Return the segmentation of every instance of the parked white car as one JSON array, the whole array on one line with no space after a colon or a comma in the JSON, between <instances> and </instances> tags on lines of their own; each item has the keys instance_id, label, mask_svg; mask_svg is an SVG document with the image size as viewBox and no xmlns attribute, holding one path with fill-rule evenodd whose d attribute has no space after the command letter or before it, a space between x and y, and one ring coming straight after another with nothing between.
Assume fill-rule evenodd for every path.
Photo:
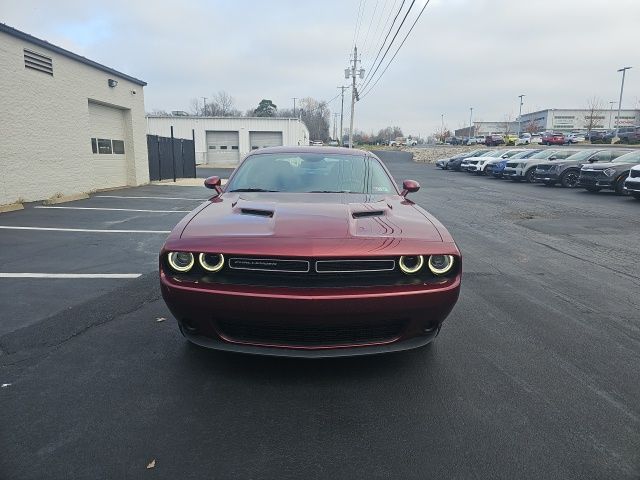
<instances>
[{"instance_id":1,"label":"parked white car","mask_svg":"<svg viewBox=\"0 0 640 480\"><path fill-rule=\"evenodd\" d=\"M585 142L586 138L585 135L578 132L574 132L567 134L565 137L566 143L573 144L583 142Z\"/></svg>"},{"instance_id":2,"label":"parked white car","mask_svg":"<svg viewBox=\"0 0 640 480\"><path fill-rule=\"evenodd\" d=\"M631 168L629 175L625 181L624 186L624 190L632 195L636 199L640 200L640 165L637 165Z\"/></svg>"},{"instance_id":3,"label":"parked white car","mask_svg":"<svg viewBox=\"0 0 640 480\"><path fill-rule=\"evenodd\" d=\"M519 137L515 142L515 145L528 145L531 143L531 139L532 135L529 133L522 133Z\"/></svg>"},{"instance_id":4,"label":"parked white car","mask_svg":"<svg viewBox=\"0 0 640 480\"><path fill-rule=\"evenodd\" d=\"M498 150L479 157L465 159L466 163L466 168L461 168L467 172L480 174L484 173L487 165L491 162L498 162L504 159L509 158L523 151L520 149L508 149L506 150Z\"/></svg>"},{"instance_id":5,"label":"parked white car","mask_svg":"<svg viewBox=\"0 0 640 480\"><path fill-rule=\"evenodd\" d=\"M563 148L562 150L550 149L543 150L526 159L518 159L507 162L503 174L503 178L510 179L513 181L518 181L525 180L530 183L533 183L536 166L542 162L560 160L564 159L578 152L580 150L568 149Z\"/></svg>"}]
</instances>

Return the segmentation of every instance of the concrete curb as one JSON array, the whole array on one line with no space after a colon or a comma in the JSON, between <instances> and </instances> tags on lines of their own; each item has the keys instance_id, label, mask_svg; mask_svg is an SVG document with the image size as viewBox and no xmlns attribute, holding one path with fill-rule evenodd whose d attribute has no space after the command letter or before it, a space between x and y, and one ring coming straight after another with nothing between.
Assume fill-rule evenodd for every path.
<instances>
[{"instance_id":1,"label":"concrete curb","mask_svg":"<svg viewBox=\"0 0 640 480\"><path fill-rule=\"evenodd\" d=\"M24 208L23 204L21 203L14 203L12 204L0 205L0 213L13 212L11 211L23 210Z\"/></svg>"},{"instance_id":2,"label":"concrete curb","mask_svg":"<svg viewBox=\"0 0 640 480\"><path fill-rule=\"evenodd\" d=\"M58 197L52 197L42 202L45 205L49 205L62 203L74 201L79 200L88 199L89 195L85 193L79 193L81 194L76 194Z\"/></svg>"}]
</instances>

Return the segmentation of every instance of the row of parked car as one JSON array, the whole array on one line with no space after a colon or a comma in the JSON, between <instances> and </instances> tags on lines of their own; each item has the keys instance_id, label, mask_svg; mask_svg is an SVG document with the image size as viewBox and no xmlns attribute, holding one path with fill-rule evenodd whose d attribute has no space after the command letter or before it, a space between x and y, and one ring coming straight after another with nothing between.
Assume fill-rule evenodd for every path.
<instances>
[{"instance_id":1,"label":"row of parked car","mask_svg":"<svg viewBox=\"0 0 640 480\"><path fill-rule=\"evenodd\" d=\"M566 188L583 188L591 192L597 192L601 190L613 190L619 195L629 194L640 200L640 149L632 150L613 147L575 149L568 147L556 149L480 149L436 161L436 166L445 170L461 171L498 178L508 179L516 182L525 181L531 183L536 182L551 186L557 184Z\"/></svg>"},{"instance_id":2,"label":"row of parked car","mask_svg":"<svg viewBox=\"0 0 640 480\"><path fill-rule=\"evenodd\" d=\"M495 133L482 137L473 137L467 138L451 137L445 142L454 145L460 145L511 146L535 144L550 145L569 145L588 141L593 144L609 144L616 143L631 144L640 143L640 126L631 126L629 127L622 127L612 130L594 130L585 133L581 132L561 133L563 132L550 131L539 133L521 133L520 135Z\"/></svg>"}]
</instances>

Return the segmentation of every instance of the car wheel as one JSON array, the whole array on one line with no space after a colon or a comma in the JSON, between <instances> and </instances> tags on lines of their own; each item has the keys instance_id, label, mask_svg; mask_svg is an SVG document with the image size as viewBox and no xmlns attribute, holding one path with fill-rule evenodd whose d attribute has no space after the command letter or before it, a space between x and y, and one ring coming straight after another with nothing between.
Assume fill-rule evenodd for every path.
<instances>
[{"instance_id":1,"label":"car wheel","mask_svg":"<svg viewBox=\"0 0 640 480\"><path fill-rule=\"evenodd\" d=\"M640 193L636 192L635 192L631 194L636 200L640 200Z\"/></svg>"},{"instance_id":2,"label":"car wheel","mask_svg":"<svg viewBox=\"0 0 640 480\"><path fill-rule=\"evenodd\" d=\"M534 178L535 170L534 168L530 168L525 174L525 180L529 183L534 183Z\"/></svg>"},{"instance_id":3,"label":"car wheel","mask_svg":"<svg viewBox=\"0 0 640 480\"><path fill-rule=\"evenodd\" d=\"M569 170L563 174L560 179L560 184L561 182L562 187L569 188L575 188L578 184L579 173L573 170Z\"/></svg>"},{"instance_id":4,"label":"car wheel","mask_svg":"<svg viewBox=\"0 0 640 480\"><path fill-rule=\"evenodd\" d=\"M621 195L626 195L629 193L628 192L624 190L624 183L628 175L621 175L616 182L615 186L615 190L616 194Z\"/></svg>"},{"instance_id":5,"label":"car wheel","mask_svg":"<svg viewBox=\"0 0 640 480\"><path fill-rule=\"evenodd\" d=\"M588 192L595 193L599 192L602 189L598 187L588 186L590 187L585 187Z\"/></svg>"}]
</instances>

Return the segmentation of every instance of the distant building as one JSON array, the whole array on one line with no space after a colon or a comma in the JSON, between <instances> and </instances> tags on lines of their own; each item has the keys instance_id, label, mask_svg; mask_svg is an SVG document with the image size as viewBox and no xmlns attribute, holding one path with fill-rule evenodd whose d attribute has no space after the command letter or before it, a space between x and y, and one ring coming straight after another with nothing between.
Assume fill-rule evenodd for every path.
<instances>
[{"instance_id":1,"label":"distant building","mask_svg":"<svg viewBox=\"0 0 640 480\"><path fill-rule=\"evenodd\" d=\"M19 201L36 201L59 195L71 195L100 189L143 184L149 182L143 88L147 83L3 24L0 24L0 100L3 115L0 142L0 205Z\"/></svg>"},{"instance_id":2,"label":"distant building","mask_svg":"<svg viewBox=\"0 0 640 480\"><path fill-rule=\"evenodd\" d=\"M264 117L210 117L188 116L160 116L148 115L147 120L147 133L153 135L170 136L172 125L174 129L174 136L178 138L191 138L193 133L195 137L196 163L227 167L234 167L244 155L252 150L265 147L280 146L309 145L309 131L302 121L296 118Z\"/></svg>"},{"instance_id":3,"label":"distant building","mask_svg":"<svg viewBox=\"0 0 640 480\"><path fill-rule=\"evenodd\" d=\"M604 109L592 111L588 109L547 109L521 115L521 131L535 131L540 132L549 130L564 132L613 129L617 126L627 126L640 125L640 109L621 109L619 123L617 110ZM491 133L517 133L519 129L519 121L511 122L475 122L472 131L472 136L485 136ZM455 131L455 135L459 137L465 137L469 135L469 126Z\"/></svg>"}]
</instances>

